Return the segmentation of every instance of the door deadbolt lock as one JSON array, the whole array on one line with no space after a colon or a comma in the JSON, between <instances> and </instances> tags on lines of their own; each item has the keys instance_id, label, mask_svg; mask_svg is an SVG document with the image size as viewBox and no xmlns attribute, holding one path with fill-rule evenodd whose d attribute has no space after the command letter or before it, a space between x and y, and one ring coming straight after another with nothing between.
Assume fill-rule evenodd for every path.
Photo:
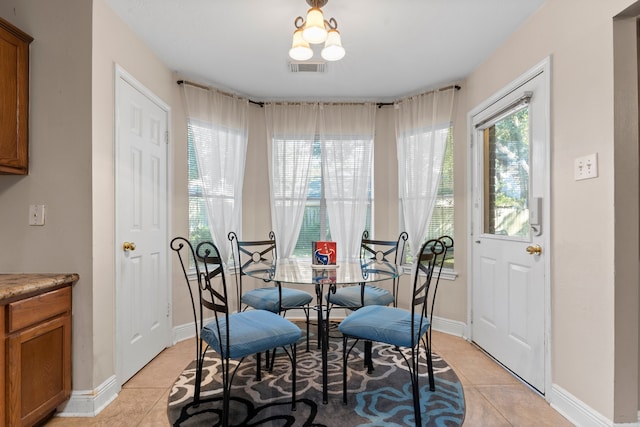
<instances>
[{"instance_id":1,"label":"door deadbolt lock","mask_svg":"<svg viewBox=\"0 0 640 427\"><path fill-rule=\"evenodd\" d=\"M124 242L122 246L124 251L134 251L136 247L134 242Z\"/></svg>"},{"instance_id":2,"label":"door deadbolt lock","mask_svg":"<svg viewBox=\"0 0 640 427\"><path fill-rule=\"evenodd\" d=\"M541 255L542 250L541 246L537 245L533 245L531 246L527 246L526 251L531 255Z\"/></svg>"}]
</instances>

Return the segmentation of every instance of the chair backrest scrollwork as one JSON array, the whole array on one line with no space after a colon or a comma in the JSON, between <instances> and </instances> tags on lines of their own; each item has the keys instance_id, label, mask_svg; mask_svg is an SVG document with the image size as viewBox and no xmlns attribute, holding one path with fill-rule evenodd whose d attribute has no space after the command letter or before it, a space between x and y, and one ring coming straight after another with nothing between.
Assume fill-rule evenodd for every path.
<instances>
[{"instance_id":1,"label":"chair backrest scrollwork","mask_svg":"<svg viewBox=\"0 0 640 427\"><path fill-rule=\"evenodd\" d=\"M397 267L403 264L405 255L405 250L406 242L408 238L408 234L404 231L399 234L397 240L393 241L370 239L368 231L366 230L362 233L361 243L360 258L362 261L392 264ZM393 304L397 307L397 300L399 281L399 277L393 279L392 295L394 300Z\"/></svg>"},{"instance_id":2,"label":"chair backrest scrollwork","mask_svg":"<svg viewBox=\"0 0 640 427\"><path fill-rule=\"evenodd\" d=\"M428 318L429 322L428 328L431 328L433 321L433 314L438 286L445 259L448 251L452 249L454 243L452 238L448 236L442 236L438 238L427 240L422 246L417 258L417 264L414 270L412 309L412 330L417 331L422 329L424 320ZM413 324L417 318L421 322L417 325ZM431 339L431 334L428 334L429 340Z\"/></svg>"},{"instance_id":3,"label":"chair backrest scrollwork","mask_svg":"<svg viewBox=\"0 0 640 427\"><path fill-rule=\"evenodd\" d=\"M236 283L238 307L238 311L241 311L241 298L243 294L243 277L248 269L255 270L273 271L274 265L277 255L277 251L275 235L274 231L269 232L268 239L262 240L243 241L239 239L236 233L232 231L228 235L228 239L231 243L234 263L237 269L236 274Z\"/></svg>"},{"instance_id":4,"label":"chair backrest scrollwork","mask_svg":"<svg viewBox=\"0 0 640 427\"><path fill-rule=\"evenodd\" d=\"M224 343L222 339L229 336L229 324L228 317L230 313L226 279L221 255L214 243L205 241L198 244L194 251L193 245L186 239L182 237L176 237L171 242L170 246L177 254L179 259L190 296L196 331L196 337L200 343L200 330L205 314L205 309L211 310L214 314L219 340L219 348L224 349L229 353L229 343L227 338ZM188 267L190 258L194 260L195 268L195 279L197 283L197 296L192 288L191 272ZM224 325L225 331L221 330L220 324ZM198 348L199 353L203 350ZM222 318L226 321L221 322Z\"/></svg>"}]
</instances>

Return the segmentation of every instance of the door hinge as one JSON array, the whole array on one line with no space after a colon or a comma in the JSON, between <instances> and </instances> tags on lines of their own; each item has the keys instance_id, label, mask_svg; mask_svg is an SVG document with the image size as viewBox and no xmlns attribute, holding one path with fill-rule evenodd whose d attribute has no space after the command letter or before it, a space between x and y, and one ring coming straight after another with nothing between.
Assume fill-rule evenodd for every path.
<instances>
[{"instance_id":1,"label":"door hinge","mask_svg":"<svg viewBox=\"0 0 640 427\"><path fill-rule=\"evenodd\" d=\"M168 144L169 144L169 131L167 131L169 130L165 131L165 143Z\"/></svg>"},{"instance_id":2,"label":"door hinge","mask_svg":"<svg viewBox=\"0 0 640 427\"><path fill-rule=\"evenodd\" d=\"M167 309L166 316L167 318L170 317L171 309L171 305L169 302L167 305Z\"/></svg>"}]
</instances>

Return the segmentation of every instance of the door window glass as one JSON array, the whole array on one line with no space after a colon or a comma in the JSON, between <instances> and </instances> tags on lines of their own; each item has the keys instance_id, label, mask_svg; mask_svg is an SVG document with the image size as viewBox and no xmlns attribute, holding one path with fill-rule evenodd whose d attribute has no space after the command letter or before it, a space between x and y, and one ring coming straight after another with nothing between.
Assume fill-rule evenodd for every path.
<instances>
[{"instance_id":1,"label":"door window glass","mask_svg":"<svg viewBox=\"0 0 640 427\"><path fill-rule=\"evenodd\" d=\"M529 221L530 146L529 141L529 111L528 104L524 104L511 111L483 129L485 186L484 191L484 217L483 232L487 234L524 238L528 238L530 230Z\"/></svg>"}]
</instances>

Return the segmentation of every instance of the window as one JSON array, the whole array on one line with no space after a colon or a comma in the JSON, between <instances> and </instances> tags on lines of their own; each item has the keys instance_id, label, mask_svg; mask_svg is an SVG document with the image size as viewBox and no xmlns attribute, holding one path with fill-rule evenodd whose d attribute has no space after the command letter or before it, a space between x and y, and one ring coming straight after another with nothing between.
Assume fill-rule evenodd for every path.
<instances>
[{"instance_id":1,"label":"window","mask_svg":"<svg viewBox=\"0 0 640 427\"><path fill-rule=\"evenodd\" d=\"M453 133L451 128L443 130L448 133L441 175L434 207L430 222L427 228L427 233L423 241L446 235L453 237L454 233L454 190ZM454 269L454 250L452 249L448 252L444 264L445 268ZM413 257L411 249L407 247L406 256L406 263L412 263ZM402 223L404 216L400 215ZM404 229L404 223L401 228Z\"/></svg>"},{"instance_id":2,"label":"window","mask_svg":"<svg viewBox=\"0 0 640 427\"><path fill-rule=\"evenodd\" d=\"M485 156L484 160L487 186L484 196L484 216L483 233L529 239L530 234L529 213L529 172L530 166L528 105L524 104L519 106L508 114L483 130L483 134L485 145Z\"/></svg>"},{"instance_id":3,"label":"window","mask_svg":"<svg viewBox=\"0 0 640 427\"><path fill-rule=\"evenodd\" d=\"M443 235L447 235L453 237L454 233L454 175L453 164L453 133L450 129L448 136L443 164L443 169L434 209L428 229L426 239L435 238ZM454 264L454 247L447 254L444 266L453 270Z\"/></svg>"},{"instance_id":4,"label":"window","mask_svg":"<svg viewBox=\"0 0 640 427\"><path fill-rule=\"evenodd\" d=\"M238 177L228 171L234 167L241 168L235 163L239 159L244 165L244 155L239 155L237 147L242 133L238 130L190 119L188 123L188 181L189 203L189 239L194 246L203 241L214 241L224 255L228 245L225 229L216 242L215 229L209 223L209 217L220 218L233 216L236 210L235 204L237 203L236 189ZM226 168L211 163L212 158L228 164ZM196 141L198 143L199 155L196 147ZM208 214L207 210L211 210L213 214ZM231 227L235 231L240 231L235 227Z\"/></svg>"},{"instance_id":5,"label":"window","mask_svg":"<svg viewBox=\"0 0 640 427\"><path fill-rule=\"evenodd\" d=\"M309 258L311 255L312 242L320 240L331 240L331 232L327 210L327 203L324 197L324 182L322 172L322 150L320 140L313 141L313 150L309 175L309 183L307 191L307 197L302 226L300 232L294 252L293 257L298 258ZM372 180L369 183L367 210L366 229L371 231L372 219L373 191ZM371 163L370 168L374 167Z\"/></svg>"},{"instance_id":6,"label":"window","mask_svg":"<svg viewBox=\"0 0 640 427\"><path fill-rule=\"evenodd\" d=\"M197 161L194 142L194 130L195 126L189 121L187 130L188 134L188 183L189 205L189 239L195 247L199 243L203 241L212 241L212 236L209 227L206 210L204 192Z\"/></svg>"}]
</instances>

